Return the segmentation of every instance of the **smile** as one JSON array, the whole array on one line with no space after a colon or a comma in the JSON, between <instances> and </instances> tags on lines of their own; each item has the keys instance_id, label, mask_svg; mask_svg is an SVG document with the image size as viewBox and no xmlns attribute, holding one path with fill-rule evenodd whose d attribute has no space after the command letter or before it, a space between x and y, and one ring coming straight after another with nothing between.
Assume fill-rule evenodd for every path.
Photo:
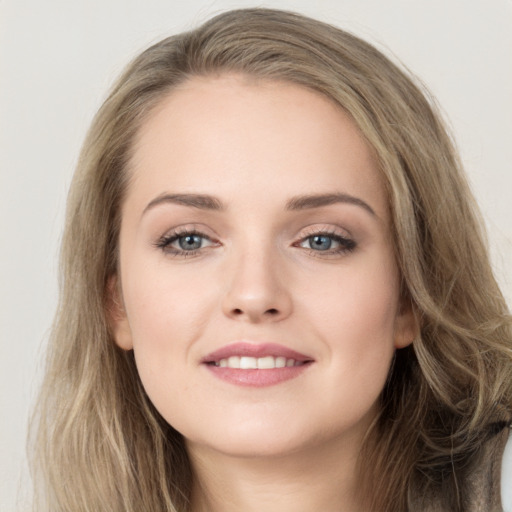
<instances>
[{"instance_id":1,"label":"smile","mask_svg":"<svg viewBox=\"0 0 512 512\"><path fill-rule=\"evenodd\" d=\"M202 359L201 363L216 377L229 383L241 386L264 387L278 384L297 377L314 362L310 357L278 344L261 344L246 342L237 342L225 346Z\"/></svg>"},{"instance_id":2,"label":"smile","mask_svg":"<svg viewBox=\"0 0 512 512\"><path fill-rule=\"evenodd\" d=\"M246 370L255 369L269 369L289 367L299 366L305 364L305 362L297 361L292 358L287 359L286 357L281 356L277 357L271 356L267 356L258 358L245 356L232 356L228 358L224 358L212 363L216 366L225 368L242 369Z\"/></svg>"}]
</instances>

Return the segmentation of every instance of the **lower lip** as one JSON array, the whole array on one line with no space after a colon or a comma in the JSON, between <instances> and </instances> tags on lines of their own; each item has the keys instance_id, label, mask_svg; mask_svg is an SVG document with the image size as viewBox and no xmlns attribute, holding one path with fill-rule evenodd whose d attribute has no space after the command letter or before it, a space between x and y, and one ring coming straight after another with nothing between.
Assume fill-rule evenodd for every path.
<instances>
[{"instance_id":1,"label":"lower lip","mask_svg":"<svg viewBox=\"0 0 512 512\"><path fill-rule=\"evenodd\" d=\"M313 364L309 362L298 366L269 369L238 369L215 366L216 365L205 365L212 374L216 377L227 382L240 386L257 387L265 387L279 384L297 377L302 373Z\"/></svg>"}]
</instances>

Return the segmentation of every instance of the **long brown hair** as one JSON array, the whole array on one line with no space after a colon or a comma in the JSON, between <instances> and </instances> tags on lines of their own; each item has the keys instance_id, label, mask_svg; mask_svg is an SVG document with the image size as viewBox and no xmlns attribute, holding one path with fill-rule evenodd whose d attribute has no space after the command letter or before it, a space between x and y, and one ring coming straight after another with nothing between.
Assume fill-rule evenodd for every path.
<instances>
[{"instance_id":1,"label":"long brown hair","mask_svg":"<svg viewBox=\"0 0 512 512\"><path fill-rule=\"evenodd\" d=\"M110 336L107 319L109 277L116 273L120 208L127 186L126 168L129 163L135 135L149 113L174 87L194 76L232 72L298 84L324 94L347 112L374 151L387 185L397 259L402 278L403 296L415 309L422 332L410 347L398 351L381 399L381 411L360 457L361 470L367 473L369 510L408 511L415 496L436 494L449 510L461 510L460 481L483 439L510 422L512 406L512 321L492 272L482 225L455 151L431 97L400 68L367 43L340 29L293 13L264 9L248 9L223 13L193 31L170 37L147 49L129 65L98 112L84 145L70 192L62 251L61 297L48 349L47 371L34 421L35 440L34 465L43 482L37 510L66 511L187 511L193 477L181 436L163 421L146 396L138 376L132 353L118 349Z\"/></svg>"}]
</instances>

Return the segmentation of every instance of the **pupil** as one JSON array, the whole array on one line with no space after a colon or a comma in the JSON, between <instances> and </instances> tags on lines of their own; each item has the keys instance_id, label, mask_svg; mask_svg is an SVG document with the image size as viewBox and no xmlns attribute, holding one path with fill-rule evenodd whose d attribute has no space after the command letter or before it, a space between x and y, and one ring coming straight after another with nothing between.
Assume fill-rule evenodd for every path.
<instances>
[{"instance_id":1,"label":"pupil","mask_svg":"<svg viewBox=\"0 0 512 512\"><path fill-rule=\"evenodd\" d=\"M318 235L313 237L312 236L312 241L311 246L314 248L321 250L326 250L330 249L332 242L330 237Z\"/></svg>"},{"instance_id":2,"label":"pupil","mask_svg":"<svg viewBox=\"0 0 512 512\"><path fill-rule=\"evenodd\" d=\"M197 235L188 235L181 237L179 240L179 244L182 249L187 250L199 249L201 246L201 237Z\"/></svg>"}]
</instances>

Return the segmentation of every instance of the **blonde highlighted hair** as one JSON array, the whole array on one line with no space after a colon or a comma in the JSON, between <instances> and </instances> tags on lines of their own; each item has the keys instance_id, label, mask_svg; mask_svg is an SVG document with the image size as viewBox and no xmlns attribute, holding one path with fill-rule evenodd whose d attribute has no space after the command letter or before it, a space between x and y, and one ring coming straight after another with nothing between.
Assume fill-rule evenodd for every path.
<instances>
[{"instance_id":1,"label":"blonde highlighted hair","mask_svg":"<svg viewBox=\"0 0 512 512\"><path fill-rule=\"evenodd\" d=\"M126 173L136 133L148 115L173 88L195 76L235 72L258 78L291 82L318 91L340 105L353 120L375 154L386 183L392 217L396 257L401 273L404 299L412 304L422 331L410 347L397 351L381 401L381 411L360 457L360 466L370 484L366 490L369 510L396 512L410 510L422 495L438 501L442 510L466 510L462 485L483 441L510 424L512 405L512 321L493 275L481 222L452 143L430 96L398 67L369 44L337 28L293 13L264 9L234 10L217 16L195 30L168 38L147 49L128 66L99 111L86 138L70 192L62 251L61 299L49 344L46 377L34 419L34 471L42 483L37 509L55 512L102 511L187 511L193 476L181 436L161 418L145 394L131 353L120 350L112 340L105 311L109 308L108 281L117 270L120 209L128 184Z\"/></svg>"}]
</instances>

